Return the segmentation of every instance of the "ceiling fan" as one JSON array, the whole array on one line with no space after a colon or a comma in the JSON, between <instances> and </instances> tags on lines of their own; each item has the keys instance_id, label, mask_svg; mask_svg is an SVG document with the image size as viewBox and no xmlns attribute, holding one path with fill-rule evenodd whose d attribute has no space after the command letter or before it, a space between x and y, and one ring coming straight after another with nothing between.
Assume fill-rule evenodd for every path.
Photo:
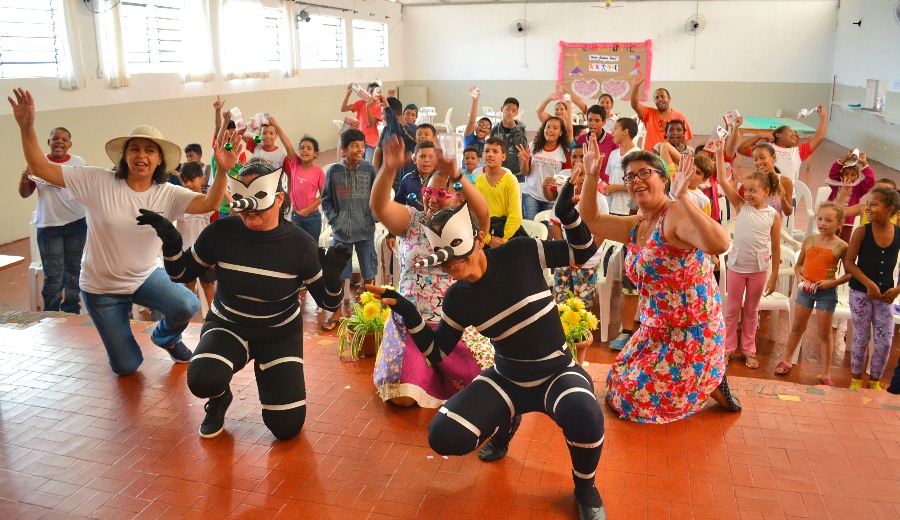
<instances>
[{"instance_id":1,"label":"ceiling fan","mask_svg":"<svg viewBox=\"0 0 900 520\"><path fill-rule=\"evenodd\" d=\"M602 8L606 9L622 7L621 5L613 5L613 0L603 0L602 5L593 5L590 7L598 8Z\"/></svg>"}]
</instances>

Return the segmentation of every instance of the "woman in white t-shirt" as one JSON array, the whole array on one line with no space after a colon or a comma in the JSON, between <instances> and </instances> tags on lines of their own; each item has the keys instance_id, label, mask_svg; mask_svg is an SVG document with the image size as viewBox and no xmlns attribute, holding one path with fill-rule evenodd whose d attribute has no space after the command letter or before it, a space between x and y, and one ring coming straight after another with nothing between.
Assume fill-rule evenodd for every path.
<instances>
[{"instance_id":1,"label":"woman in white t-shirt","mask_svg":"<svg viewBox=\"0 0 900 520\"><path fill-rule=\"evenodd\" d=\"M167 183L167 165L178 165L181 157L181 147L165 139L158 130L149 126L137 126L126 136L113 139L106 144L107 155L116 166L116 171L86 166L63 166L47 161L41 150L34 131L35 107L33 98L28 91L17 87L14 91L15 99L9 98L21 135L23 151L30 170L34 175L52 184L68 189L70 197L84 206L89 224L80 280L83 300L106 349L112 370L119 375L129 375L137 370L144 359L129 324L132 305L136 303L162 312L164 316L152 333L151 340L166 351L175 362L188 363L193 353L181 342L181 334L199 307L198 299L184 286L172 282L156 261L162 245L154 230L135 221L140 209L149 209L171 220L189 214L204 213L216 209L224 196L227 176L218 176L206 195ZM217 145L215 151L216 162L227 171L236 163L237 155ZM224 125L216 143L225 144ZM241 132L234 132L232 146L239 142Z\"/></svg>"},{"instance_id":2,"label":"woman in white t-shirt","mask_svg":"<svg viewBox=\"0 0 900 520\"><path fill-rule=\"evenodd\" d=\"M568 156L568 148L570 139L564 123L559 117L549 117L544 122L535 137L530 150L522 145L517 147L521 173L526 177L522 186L523 218L532 220L538 212L553 209L554 203L546 199L543 192L544 183L547 179L559 174L562 170L569 167Z\"/></svg>"}]
</instances>

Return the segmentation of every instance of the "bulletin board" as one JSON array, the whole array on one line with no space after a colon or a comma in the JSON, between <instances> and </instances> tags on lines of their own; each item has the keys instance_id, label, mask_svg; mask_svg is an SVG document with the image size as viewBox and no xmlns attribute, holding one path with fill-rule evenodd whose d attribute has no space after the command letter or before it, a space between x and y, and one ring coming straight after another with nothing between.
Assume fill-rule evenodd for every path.
<instances>
[{"instance_id":1,"label":"bulletin board","mask_svg":"<svg viewBox=\"0 0 900 520\"><path fill-rule=\"evenodd\" d=\"M606 93L612 96L614 100L630 100L632 80L639 70L643 72L645 78L639 99L643 101L648 98L651 79L651 66L652 62L651 39L642 42L588 43L571 43L560 41L558 75L557 86L567 86L587 103L601 94Z\"/></svg>"}]
</instances>

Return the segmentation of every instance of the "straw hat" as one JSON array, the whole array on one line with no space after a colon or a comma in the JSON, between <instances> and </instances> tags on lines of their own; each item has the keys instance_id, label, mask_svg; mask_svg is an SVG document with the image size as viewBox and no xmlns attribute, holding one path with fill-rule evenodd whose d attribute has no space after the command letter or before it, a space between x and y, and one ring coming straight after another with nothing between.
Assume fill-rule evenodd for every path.
<instances>
[{"instance_id":1,"label":"straw hat","mask_svg":"<svg viewBox=\"0 0 900 520\"><path fill-rule=\"evenodd\" d=\"M173 170L181 161L181 148L176 144L163 138L162 133L154 127L147 125L140 125L133 128L127 136L115 138L107 142L105 146L106 153L114 165L118 165L123 156L124 151L124 147L127 141L133 138L145 138L153 141L160 147L167 170Z\"/></svg>"}]
</instances>

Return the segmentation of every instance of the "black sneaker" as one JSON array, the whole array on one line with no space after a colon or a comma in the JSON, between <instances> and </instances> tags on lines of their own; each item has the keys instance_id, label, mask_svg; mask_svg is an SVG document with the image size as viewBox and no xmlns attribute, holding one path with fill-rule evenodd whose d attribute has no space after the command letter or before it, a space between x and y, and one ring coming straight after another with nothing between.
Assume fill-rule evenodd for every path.
<instances>
[{"instance_id":1,"label":"black sneaker","mask_svg":"<svg viewBox=\"0 0 900 520\"><path fill-rule=\"evenodd\" d=\"M606 511L596 487L592 486L588 488L575 488L575 496L578 509L579 520L607 520Z\"/></svg>"},{"instance_id":2,"label":"black sneaker","mask_svg":"<svg viewBox=\"0 0 900 520\"><path fill-rule=\"evenodd\" d=\"M504 434L499 432L492 436L479 452L479 458L484 461L489 462L500 460L505 457L508 451L509 445L517 430L521 422L521 415L516 415L513 418L508 432Z\"/></svg>"},{"instance_id":3,"label":"black sneaker","mask_svg":"<svg viewBox=\"0 0 900 520\"><path fill-rule=\"evenodd\" d=\"M189 363L192 356L192 352L181 340L175 344L165 347L160 347L166 350L172 360L176 363Z\"/></svg>"},{"instance_id":4,"label":"black sneaker","mask_svg":"<svg viewBox=\"0 0 900 520\"><path fill-rule=\"evenodd\" d=\"M199 435L203 438L212 438L220 434L224 429L224 424L226 412L233 399L233 396L229 388L221 396L210 399L204 406L206 412L206 416L199 429Z\"/></svg>"}]
</instances>

